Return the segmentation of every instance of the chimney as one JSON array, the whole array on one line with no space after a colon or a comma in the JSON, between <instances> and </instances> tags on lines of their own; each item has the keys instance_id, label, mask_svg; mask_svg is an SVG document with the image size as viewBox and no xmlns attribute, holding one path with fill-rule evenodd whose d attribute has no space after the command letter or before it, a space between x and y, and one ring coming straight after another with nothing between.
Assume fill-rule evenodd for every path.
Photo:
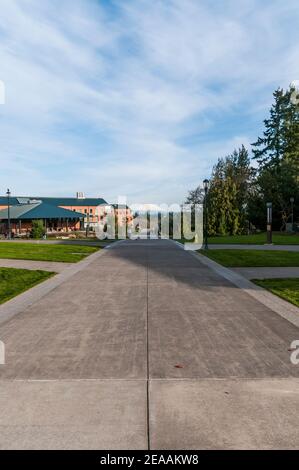
<instances>
[{"instance_id":1,"label":"chimney","mask_svg":"<svg viewBox=\"0 0 299 470\"><path fill-rule=\"evenodd\" d=\"M76 195L77 199L85 199L85 195L84 192L77 192Z\"/></svg>"}]
</instances>

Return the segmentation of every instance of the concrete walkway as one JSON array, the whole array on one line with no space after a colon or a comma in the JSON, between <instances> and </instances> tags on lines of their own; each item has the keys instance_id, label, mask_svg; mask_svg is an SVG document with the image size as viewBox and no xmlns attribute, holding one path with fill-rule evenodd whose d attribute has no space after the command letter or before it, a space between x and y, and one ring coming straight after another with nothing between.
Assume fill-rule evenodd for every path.
<instances>
[{"instance_id":1,"label":"concrete walkway","mask_svg":"<svg viewBox=\"0 0 299 470\"><path fill-rule=\"evenodd\" d=\"M41 270L59 273L63 271L72 265L72 263L55 262L41 261L24 260L8 259L0 259L0 267L16 268L34 270Z\"/></svg>"},{"instance_id":2,"label":"concrete walkway","mask_svg":"<svg viewBox=\"0 0 299 470\"><path fill-rule=\"evenodd\" d=\"M6 365L0 367L0 449L20 448L24 449L51 448L143 449L264 448L299 448L299 430L295 411L299 406L299 366L291 365L289 348L292 341L299 338L299 329L281 317L171 241L142 241L117 243L32 305L0 326L0 338L6 345Z\"/></svg>"},{"instance_id":3,"label":"concrete walkway","mask_svg":"<svg viewBox=\"0 0 299 470\"><path fill-rule=\"evenodd\" d=\"M243 268L230 268L234 271L240 274L248 279L261 279L282 278L299 278L299 267L247 267Z\"/></svg>"}]
</instances>

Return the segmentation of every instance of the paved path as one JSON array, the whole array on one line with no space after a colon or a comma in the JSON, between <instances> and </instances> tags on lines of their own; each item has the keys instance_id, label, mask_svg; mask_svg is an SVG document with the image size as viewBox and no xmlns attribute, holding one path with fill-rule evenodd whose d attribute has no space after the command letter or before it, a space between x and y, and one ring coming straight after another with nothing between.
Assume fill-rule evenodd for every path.
<instances>
[{"instance_id":1,"label":"paved path","mask_svg":"<svg viewBox=\"0 0 299 470\"><path fill-rule=\"evenodd\" d=\"M230 268L234 271L240 274L248 279L260 279L281 278L299 278L299 267L249 267L245 268L241 267L242 268Z\"/></svg>"},{"instance_id":2,"label":"paved path","mask_svg":"<svg viewBox=\"0 0 299 470\"><path fill-rule=\"evenodd\" d=\"M0 259L0 267L8 267L24 269L35 270L41 270L59 273L64 271L64 270L72 265L72 263L55 262L41 261L26 260L6 259Z\"/></svg>"},{"instance_id":3,"label":"paved path","mask_svg":"<svg viewBox=\"0 0 299 470\"><path fill-rule=\"evenodd\" d=\"M171 241L144 241L118 243L24 311L0 326L0 339L6 344L6 365L0 367L0 448L103 448L114 449L217 448L299 448L299 434L296 411L299 405L299 367L290 364L290 342L299 338L299 329L232 284Z\"/></svg>"}]
</instances>

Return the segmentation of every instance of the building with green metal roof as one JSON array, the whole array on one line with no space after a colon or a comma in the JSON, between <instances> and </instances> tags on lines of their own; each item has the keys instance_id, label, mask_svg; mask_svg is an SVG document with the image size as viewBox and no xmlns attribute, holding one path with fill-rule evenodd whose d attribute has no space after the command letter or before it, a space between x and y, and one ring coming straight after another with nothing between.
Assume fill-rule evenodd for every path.
<instances>
[{"instance_id":1,"label":"building with green metal roof","mask_svg":"<svg viewBox=\"0 0 299 470\"><path fill-rule=\"evenodd\" d=\"M39 213L41 219L45 220L49 219L48 215L50 210L49 206L59 208L78 213L83 215L83 221L82 219L82 215L73 228L75 230L93 228L98 223L97 208L99 206L106 206L109 204L102 198L86 198L83 193L78 192L75 197L46 197L16 196L10 196L9 199L5 196L0 196L0 211L8 208L8 202L11 207L15 207L18 214L18 210L23 211L25 204L28 209L28 205L42 203L43 205L38 208L36 213ZM52 218L58 220L62 218L68 220L66 213L64 218L61 212L61 217L59 217L58 212L55 212L57 216ZM24 219L15 219L19 221Z\"/></svg>"},{"instance_id":2,"label":"building with green metal roof","mask_svg":"<svg viewBox=\"0 0 299 470\"><path fill-rule=\"evenodd\" d=\"M28 203L31 201L41 201L51 205L60 206L76 206L80 207L84 206L95 207L101 205L108 204L103 198L96 198L74 197L42 197L20 196L15 196L10 198L10 204L13 205ZM7 196L0 196L0 207L7 205Z\"/></svg>"},{"instance_id":3,"label":"building with green metal roof","mask_svg":"<svg viewBox=\"0 0 299 470\"><path fill-rule=\"evenodd\" d=\"M10 218L14 220L26 220L49 219L80 219L84 218L84 214L78 212L72 211L59 207L41 202L37 203L22 204L10 207ZM8 220L8 209L0 210L0 220Z\"/></svg>"},{"instance_id":4,"label":"building with green metal roof","mask_svg":"<svg viewBox=\"0 0 299 470\"><path fill-rule=\"evenodd\" d=\"M49 232L58 232L56 231L66 232L79 229L86 215L80 212L73 211L39 201L34 201L32 200L28 203L20 203L1 210L0 211L0 232L4 234L8 232L8 220L10 220L11 233L19 235L30 232L32 227L32 220L43 220L45 228Z\"/></svg>"},{"instance_id":5,"label":"building with green metal roof","mask_svg":"<svg viewBox=\"0 0 299 470\"><path fill-rule=\"evenodd\" d=\"M0 230L5 232L5 225L5 221L8 217L7 211L8 203L10 206L10 217L15 227L16 233L24 233L24 226L28 226L28 221L38 219L43 219L48 231L58 231L81 230L86 229L87 232L94 229L102 219L105 213L112 209L114 211L119 223L129 223L132 219L131 209L126 204L109 204L102 198L86 198L83 193L78 192L76 197L40 197L18 196L0 196L0 221L1 225ZM75 224L70 222L75 219Z\"/></svg>"}]
</instances>

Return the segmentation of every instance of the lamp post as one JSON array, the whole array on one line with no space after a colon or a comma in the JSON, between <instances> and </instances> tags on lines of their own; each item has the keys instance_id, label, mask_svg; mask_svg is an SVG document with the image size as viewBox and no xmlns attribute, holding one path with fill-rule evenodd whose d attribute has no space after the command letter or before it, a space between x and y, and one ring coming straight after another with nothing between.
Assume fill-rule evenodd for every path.
<instances>
[{"instance_id":1,"label":"lamp post","mask_svg":"<svg viewBox=\"0 0 299 470\"><path fill-rule=\"evenodd\" d=\"M291 219L292 229L292 233L294 230L294 205L293 207L294 203L294 197L292 197L290 198L291 208Z\"/></svg>"},{"instance_id":2,"label":"lamp post","mask_svg":"<svg viewBox=\"0 0 299 470\"><path fill-rule=\"evenodd\" d=\"M11 239L11 229L10 212L10 199L11 193L9 189L8 188L6 193L7 197L7 201L8 209L7 215L8 213L8 239Z\"/></svg>"},{"instance_id":3,"label":"lamp post","mask_svg":"<svg viewBox=\"0 0 299 470\"><path fill-rule=\"evenodd\" d=\"M207 195L208 191L209 181L210 180L206 179L203 182L204 191L205 195L204 200L204 249L207 250L208 248L208 218L207 199Z\"/></svg>"},{"instance_id":4,"label":"lamp post","mask_svg":"<svg viewBox=\"0 0 299 470\"><path fill-rule=\"evenodd\" d=\"M87 239L89 235L90 221L90 215L87 211L87 217L86 221L87 219L86 226L86 237Z\"/></svg>"},{"instance_id":5,"label":"lamp post","mask_svg":"<svg viewBox=\"0 0 299 470\"><path fill-rule=\"evenodd\" d=\"M267 204L267 242L268 244L272 244L272 203L270 202L268 203Z\"/></svg>"}]
</instances>

